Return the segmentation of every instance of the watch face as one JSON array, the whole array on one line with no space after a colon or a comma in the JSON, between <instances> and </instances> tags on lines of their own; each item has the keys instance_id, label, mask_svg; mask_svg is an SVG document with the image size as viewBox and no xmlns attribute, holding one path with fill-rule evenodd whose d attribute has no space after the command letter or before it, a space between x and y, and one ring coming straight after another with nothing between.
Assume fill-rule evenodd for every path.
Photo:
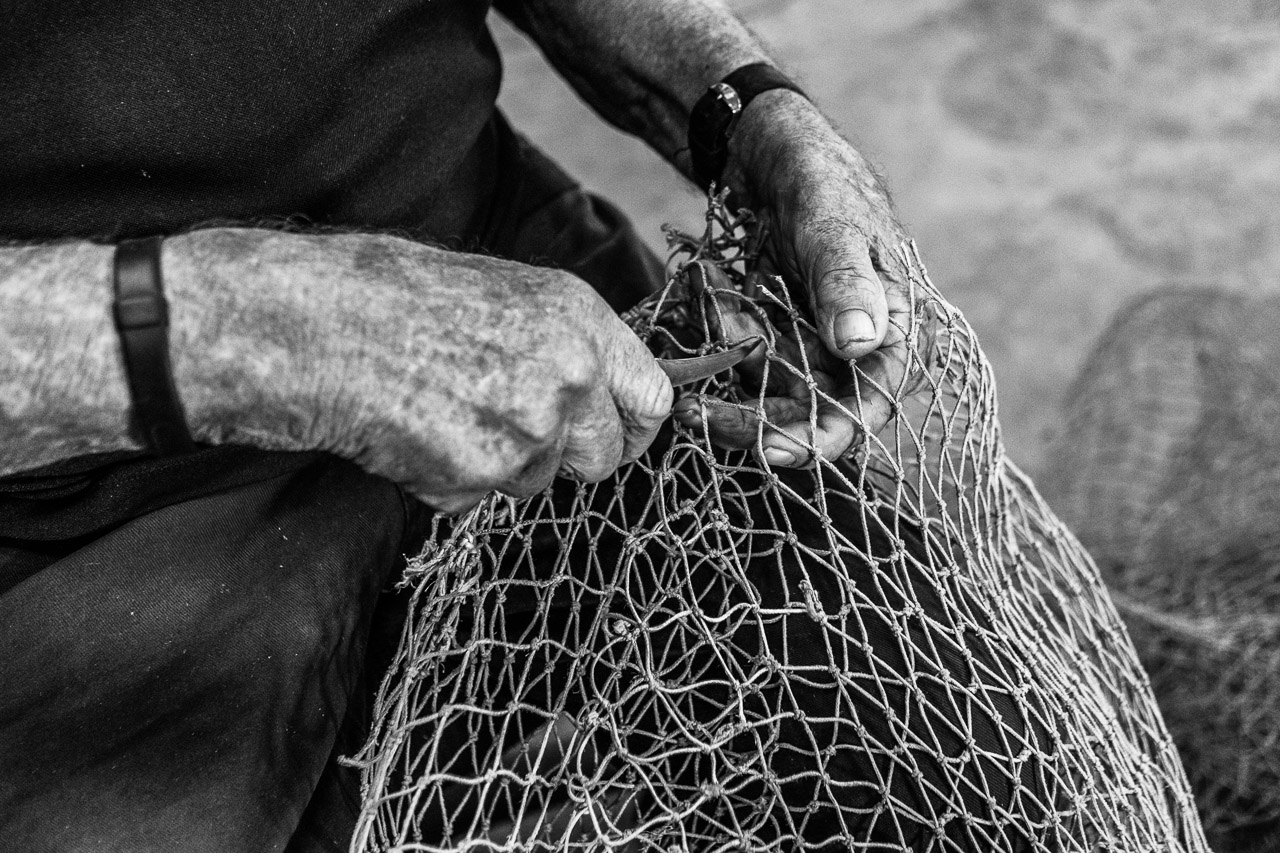
<instances>
[{"instance_id":1,"label":"watch face","mask_svg":"<svg viewBox=\"0 0 1280 853\"><path fill-rule=\"evenodd\" d=\"M719 100L728 108L731 114L735 115L741 111L742 107L741 101L737 92L733 87L726 83L721 82L713 85L712 88L717 92Z\"/></svg>"}]
</instances>

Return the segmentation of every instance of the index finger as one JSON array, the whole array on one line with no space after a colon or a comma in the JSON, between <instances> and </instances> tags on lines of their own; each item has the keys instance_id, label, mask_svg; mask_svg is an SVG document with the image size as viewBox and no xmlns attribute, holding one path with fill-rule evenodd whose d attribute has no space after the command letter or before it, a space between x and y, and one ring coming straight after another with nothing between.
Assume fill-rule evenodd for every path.
<instances>
[{"instance_id":1,"label":"index finger","mask_svg":"<svg viewBox=\"0 0 1280 853\"><path fill-rule=\"evenodd\" d=\"M910 313L905 300L900 300L891 294L888 301L891 306L889 328L879 349L860 358L849 365L849 380L831 393L819 389L813 406L803 415L796 413L791 418L774 422L763 438L762 445L769 463L787 466L803 466L814 463L816 455L831 460L845 455L854 444L880 432L897 413L901 399L912 391L909 382L913 364L919 358L916 348L908 337Z\"/></svg>"},{"instance_id":2,"label":"index finger","mask_svg":"<svg viewBox=\"0 0 1280 853\"><path fill-rule=\"evenodd\" d=\"M671 411L674 400L674 388L656 359L640 339L615 315L611 315L613 321L608 327L601 356L604 378L618 412L623 428L623 442L622 463L633 461L647 449Z\"/></svg>"}]
</instances>

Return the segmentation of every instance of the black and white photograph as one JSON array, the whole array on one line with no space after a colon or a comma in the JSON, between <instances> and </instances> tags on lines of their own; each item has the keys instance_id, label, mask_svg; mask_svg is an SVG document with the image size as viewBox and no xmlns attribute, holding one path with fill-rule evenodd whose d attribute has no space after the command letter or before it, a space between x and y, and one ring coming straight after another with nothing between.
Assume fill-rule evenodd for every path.
<instances>
[{"instance_id":1,"label":"black and white photograph","mask_svg":"<svg viewBox=\"0 0 1280 853\"><path fill-rule=\"evenodd\" d=\"M0 853L1280 853L1280 0L0 0Z\"/></svg>"}]
</instances>

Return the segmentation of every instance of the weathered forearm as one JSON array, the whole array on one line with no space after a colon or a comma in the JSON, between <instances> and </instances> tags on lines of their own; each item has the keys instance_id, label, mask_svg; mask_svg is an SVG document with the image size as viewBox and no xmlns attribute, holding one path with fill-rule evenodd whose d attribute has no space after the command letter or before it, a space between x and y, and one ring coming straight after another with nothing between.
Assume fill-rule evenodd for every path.
<instances>
[{"instance_id":1,"label":"weathered forearm","mask_svg":"<svg viewBox=\"0 0 1280 853\"><path fill-rule=\"evenodd\" d=\"M720 0L498 0L497 7L537 42L553 65L602 116L624 130L642 138L688 175L689 171L686 137L689 111L707 87L741 65L770 59L760 43Z\"/></svg>"},{"instance_id":2,"label":"weathered forearm","mask_svg":"<svg viewBox=\"0 0 1280 853\"><path fill-rule=\"evenodd\" d=\"M356 315L362 287L352 280L342 293L333 271L362 235L323 237L248 228L201 229L165 240L162 271L170 307L170 355L175 380L193 437L204 444L240 444L275 450L330 449L347 421L339 422L335 412L323 410L320 402L327 382L339 383L344 377L329 357L334 348L320 331L341 309Z\"/></svg>"},{"instance_id":3,"label":"weathered forearm","mask_svg":"<svg viewBox=\"0 0 1280 853\"><path fill-rule=\"evenodd\" d=\"M128 435L129 397L111 314L111 247L81 242L1 248L0 253L0 475L12 474L71 457L93 453L138 449Z\"/></svg>"},{"instance_id":4,"label":"weathered forearm","mask_svg":"<svg viewBox=\"0 0 1280 853\"><path fill-rule=\"evenodd\" d=\"M342 395L328 387L342 381L341 365L372 354L349 351L361 341L370 349L371 336L352 336L355 342L342 351L323 333L360 314L361 288L332 274L362 239L377 242L381 237L309 237L257 229L210 229L168 238L162 248L162 275L170 312L170 353L174 379L194 439L207 444L238 443L270 449L297 450L332 446L350 422L332 408ZM66 459L96 453L142 449L131 432L130 401L118 336L112 317L112 246L78 242L0 248L0 477Z\"/></svg>"},{"instance_id":5,"label":"weathered forearm","mask_svg":"<svg viewBox=\"0 0 1280 853\"><path fill-rule=\"evenodd\" d=\"M495 487L517 495L540 490L560 468L597 480L644 449L671 408L671 386L647 349L589 285L566 272L453 252L390 236L361 234L307 235L260 229L213 228L165 239L161 266L170 312L169 346L175 384L195 440L207 444L243 444L271 450L328 450L407 487L428 503L451 510L470 505ZM72 456L140 448L129 436L130 401L111 309L112 246L70 244L0 249L0 475L19 473Z\"/></svg>"}]
</instances>

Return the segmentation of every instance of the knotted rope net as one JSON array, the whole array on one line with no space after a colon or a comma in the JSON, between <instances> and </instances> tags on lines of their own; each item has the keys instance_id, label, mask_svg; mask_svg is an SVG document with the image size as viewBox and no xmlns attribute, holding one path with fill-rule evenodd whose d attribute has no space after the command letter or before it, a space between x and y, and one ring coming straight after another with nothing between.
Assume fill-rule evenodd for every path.
<instances>
[{"instance_id":1,"label":"knotted rope net","mask_svg":"<svg viewBox=\"0 0 1280 853\"><path fill-rule=\"evenodd\" d=\"M1205 289L1166 290L1123 307L1092 353L1070 393L1061 436L1053 443L1042 482L1051 498L1091 550L1130 630L1187 769L1208 833L1216 848L1234 853L1280 850L1280 528L1280 380L1275 369L1280 362L1280 297Z\"/></svg>"},{"instance_id":2,"label":"knotted rope net","mask_svg":"<svg viewBox=\"0 0 1280 853\"><path fill-rule=\"evenodd\" d=\"M365 806L352 848L370 850L891 851L1206 851L1185 775L1127 634L1087 555L1002 452L991 371L969 326L932 286L912 246L897 256L912 302L910 341L926 317L939 329L931 345L916 347L901 387L881 388L854 369L860 401L880 392L903 401L894 420L877 434L864 434L854 455L801 470L772 469L754 452L716 449L701 429L669 428L643 458L596 486L560 481L540 497L518 503L495 497L441 529L408 573L414 596L399 653L379 693L373 735L354 763L363 769ZM780 285L742 294L755 243L749 216L731 217L714 199L705 235L674 240L684 262L665 288L626 316L656 352L668 356L724 349L711 316L723 299L744 299L773 320L767 342L770 367L810 381L811 371L777 356L806 326L801 309ZM764 414L763 396L726 374L702 382L700 397ZM709 294L693 285L693 260L724 270L731 293ZM835 400L812 382L811 420Z\"/></svg>"}]
</instances>

